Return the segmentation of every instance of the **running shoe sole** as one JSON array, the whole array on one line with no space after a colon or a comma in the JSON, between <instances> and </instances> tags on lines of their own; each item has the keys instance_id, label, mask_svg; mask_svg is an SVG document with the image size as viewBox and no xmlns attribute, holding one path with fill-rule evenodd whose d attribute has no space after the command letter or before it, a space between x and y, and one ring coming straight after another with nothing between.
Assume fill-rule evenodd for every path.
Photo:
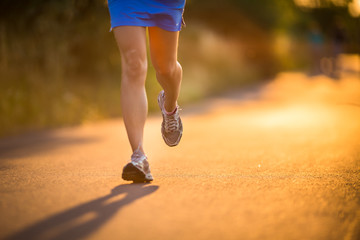
<instances>
[{"instance_id":1,"label":"running shoe sole","mask_svg":"<svg viewBox=\"0 0 360 240\"><path fill-rule=\"evenodd\" d=\"M127 181L132 181L138 183L145 182L149 182L153 181L152 177L148 176L142 171L136 167L130 162L124 167L122 175L122 178Z\"/></svg>"}]
</instances>

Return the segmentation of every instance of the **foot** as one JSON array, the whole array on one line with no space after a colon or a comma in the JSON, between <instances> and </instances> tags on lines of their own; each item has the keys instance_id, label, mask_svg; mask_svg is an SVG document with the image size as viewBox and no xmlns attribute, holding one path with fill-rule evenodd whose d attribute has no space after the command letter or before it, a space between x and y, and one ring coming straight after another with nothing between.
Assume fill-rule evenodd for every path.
<instances>
[{"instance_id":1,"label":"foot","mask_svg":"<svg viewBox=\"0 0 360 240\"><path fill-rule=\"evenodd\" d=\"M153 178L151 174L149 164L147 160L147 158L141 151L137 150L132 154L131 158L131 162L126 165L123 169L122 177L124 180L136 182L148 182L153 181Z\"/></svg>"},{"instance_id":2,"label":"foot","mask_svg":"<svg viewBox=\"0 0 360 240\"><path fill-rule=\"evenodd\" d=\"M164 90L159 93L158 99L158 103L162 113L163 119L161 130L162 136L166 144L171 147L178 145L182 136L183 128L181 119L179 115L179 107L177 106L173 113L169 114L166 111L164 107L165 97Z\"/></svg>"}]
</instances>

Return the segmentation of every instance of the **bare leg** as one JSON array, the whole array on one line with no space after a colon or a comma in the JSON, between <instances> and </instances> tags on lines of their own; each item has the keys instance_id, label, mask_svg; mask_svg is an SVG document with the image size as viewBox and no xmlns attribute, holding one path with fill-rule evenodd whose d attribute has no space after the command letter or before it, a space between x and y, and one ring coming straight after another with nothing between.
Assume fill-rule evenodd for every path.
<instances>
[{"instance_id":1,"label":"bare leg","mask_svg":"<svg viewBox=\"0 0 360 240\"><path fill-rule=\"evenodd\" d=\"M149 27L149 36L151 59L155 69L157 78L158 81L164 90L165 94L165 101L164 106L166 111L171 112L176 108L177 104L177 100L179 96L182 77L182 70L181 66L177 60L177 56L178 42L179 32L172 32L164 30L158 27Z\"/></svg>"},{"instance_id":2,"label":"bare leg","mask_svg":"<svg viewBox=\"0 0 360 240\"><path fill-rule=\"evenodd\" d=\"M145 88L145 83L147 71L146 32L146 28L142 27L128 26L121 26L113 29L114 35L118 45L121 54L122 70L121 93L121 100L123 117L129 140L132 150L140 149L144 154L143 145L143 133L148 109L147 98Z\"/></svg>"}]
</instances>

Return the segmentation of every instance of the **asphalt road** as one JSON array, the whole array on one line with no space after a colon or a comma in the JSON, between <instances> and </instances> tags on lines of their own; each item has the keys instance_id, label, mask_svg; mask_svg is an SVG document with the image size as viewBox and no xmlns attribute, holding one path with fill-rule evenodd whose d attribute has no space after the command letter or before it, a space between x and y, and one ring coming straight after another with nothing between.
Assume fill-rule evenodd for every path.
<instances>
[{"instance_id":1,"label":"asphalt road","mask_svg":"<svg viewBox=\"0 0 360 240\"><path fill-rule=\"evenodd\" d=\"M182 141L177 148L169 148L163 143L160 132L161 119L158 113L149 117L145 131L145 146L155 180L150 184L131 184L120 179L122 167L131 155L123 123L120 119L3 139L0 142L0 239L7 239L237 239L310 239L323 240L340 239L349 240L360 239L360 83L358 79L349 77L340 81L335 81L322 77L309 77L295 73L279 75L276 80L265 86L233 93L184 108L182 114L184 133Z\"/></svg>"}]
</instances>

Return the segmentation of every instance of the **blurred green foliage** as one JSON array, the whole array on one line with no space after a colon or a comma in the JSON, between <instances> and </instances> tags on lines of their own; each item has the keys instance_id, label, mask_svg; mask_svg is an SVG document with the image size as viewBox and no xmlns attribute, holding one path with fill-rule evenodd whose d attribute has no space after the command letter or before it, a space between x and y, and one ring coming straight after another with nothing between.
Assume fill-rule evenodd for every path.
<instances>
[{"instance_id":1,"label":"blurred green foliage","mask_svg":"<svg viewBox=\"0 0 360 240\"><path fill-rule=\"evenodd\" d=\"M24 131L69 125L106 118L121 116L120 99L120 56L110 28L107 6L105 0L27 0L21 1L1 0L0 8L0 136L19 133ZM268 79L278 72L285 70L305 70L310 67L307 43L307 35L311 22L317 22L328 43L332 41L335 20L340 18L344 23L347 39L346 52L359 52L359 18L354 18L349 15L346 6L336 6L325 0L320 1L323 5L318 8L300 8L293 1L261 0L254 1L244 0L187 0L185 15L187 26L180 35L179 57L184 69L183 87L180 102L184 104L232 88ZM154 70L150 65L146 86L149 100L149 111L157 110L156 97L161 87L156 82Z\"/></svg>"},{"instance_id":2,"label":"blurred green foliage","mask_svg":"<svg viewBox=\"0 0 360 240\"><path fill-rule=\"evenodd\" d=\"M0 121L0 135L20 132L20 131L75 124L85 121L101 119L105 117L119 116L121 112L119 105L120 83L119 55L111 33L109 33L109 19L105 2L97 1L51 1L34 0L17 2L9 1L2 1L0 8L1 59L0 64L1 73L0 90L1 99L0 112L1 116Z\"/></svg>"}]
</instances>

